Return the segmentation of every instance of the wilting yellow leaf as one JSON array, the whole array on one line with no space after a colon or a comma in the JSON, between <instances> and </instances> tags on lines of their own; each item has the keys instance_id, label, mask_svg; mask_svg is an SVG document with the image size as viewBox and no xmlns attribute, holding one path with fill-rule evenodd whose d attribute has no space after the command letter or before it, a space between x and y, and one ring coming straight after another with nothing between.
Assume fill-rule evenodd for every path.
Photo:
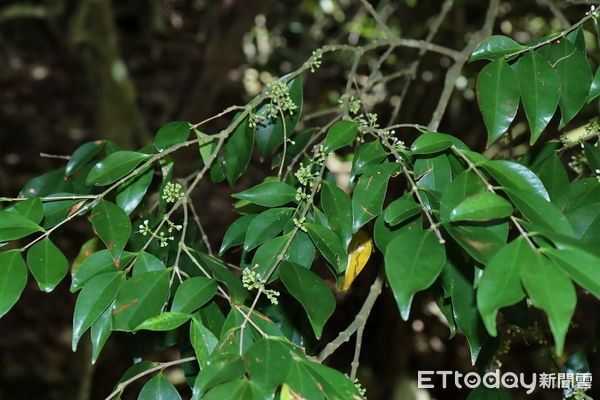
<instances>
[{"instance_id":1,"label":"wilting yellow leaf","mask_svg":"<svg viewBox=\"0 0 600 400\"><path fill-rule=\"evenodd\" d=\"M342 286L342 290L347 291L355 279L362 270L371 256L373 243L370 236L365 231L359 230L352 238L348 248L348 267L347 267Z\"/></svg>"}]
</instances>

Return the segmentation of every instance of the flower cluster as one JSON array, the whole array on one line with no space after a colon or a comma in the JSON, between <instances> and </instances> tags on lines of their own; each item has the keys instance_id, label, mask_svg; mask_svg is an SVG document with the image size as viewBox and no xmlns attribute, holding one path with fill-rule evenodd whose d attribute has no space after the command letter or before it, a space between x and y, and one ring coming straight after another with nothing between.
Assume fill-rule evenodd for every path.
<instances>
[{"instance_id":1,"label":"flower cluster","mask_svg":"<svg viewBox=\"0 0 600 400\"><path fill-rule=\"evenodd\" d=\"M293 218L293 222L296 227L301 230L305 232L307 232L307 230L305 226L304 225L306 218L304 217L300 217L302 218Z\"/></svg>"},{"instance_id":2,"label":"flower cluster","mask_svg":"<svg viewBox=\"0 0 600 400\"><path fill-rule=\"evenodd\" d=\"M322 50L318 49L313 51L311 57L308 61L308 66L311 72L313 73L319 68L320 68L322 61Z\"/></svg>"},{"instance_id":3,"label":"flower cluster","mask_svg":"<svg viewBox=\"0 0 600 400\"><path fill-rule=\"evenodd\" d=\"M344 94L338 100L338 104L342 105L342 106L347 103L348 111L352 114L357 114L359 111L362 105L361 100L355 96Z\"/></svg>"},{"instance_id":4,"label":"flower cluster","mask_svg":"<svg viewBox=\"0 0 600 400\"><path fill-rule=\"evenodd\" d=\"M301 185L306 186L312 186L316 180L319 176L319 172L312 172L312 168L311 165L301 165L295 175Z\"/></svg>"},{"instance_id":5,"label":"flower cluster","mask_svg":"<svg viewBox=\"0 0 600 400\"><path fill-rule=\"evenodd\" d=\"M264 94L270 99L270 103L267 105L266 112L266 118L274 118L281 112L289 112L290 116L297 109L297 105L292 101L286 84L280 81L276 81L269 84Z\"/></svg>"},{"instance_id":6,"label":"flower cluster","mask_svg":"<svg viewBox=\"0 0 600 400\"><path fill-rule=\"evenodd\" d=\"M366 399L366 390L361 384L358 379L359 378L355 378L353 381L354 384L360 395L363 399Z\"/></svg>"},{"instance_id":7,"label":"flower cluster","mask_svg":"<svg viewBox=\"0 0 600 400\"><path fill-rule=\"evenodd\" d=\"M174 203L180 199L185 195L182 185L176 183L168 182L165 186L163 190L162 199L169 203Z\"/></svg>"},{"instance_id":8,"label":"flower cluster","mask_svg":"<svg viewBox=\"0 0 600 400\"><path fill-rule=\"evenodd\" d=\"M369 113L365 116L361 114L353 118L353 121L358 125L358 129L360 133L364 133L371 129L375 129L379 128L378 117L377 113Z\"/></svg>"},{"instance_id":9,"label":"flower cluster","mask_svg":"<svg viewBox=\"0 0 600 400\"><path fill-rule=\"evenodd\" d=\"M250 111L248 118L248 126L251 128L255 128L262 121L266 119L265 116L251 112Z\"/></svg>"},{"instance_id":10,"label":"flower cluster","mask_svg":"<svg viewBox=\"0 0 600 400\"><path fill-rule=\"evenodd\" d=\"M600 16L600 7L594 7L593 5L591 6L590 7L590 11L586 12L586 16L587 16L591 15L594 19L598 19Z\"/></svg>"},{"instance_id":11,"label":"flower cluster","mask_svg":"<svg viewBox=\"0 0 600 400\"><path fill-rule=\"evenodd\" d=\"M142 224L140 224L137 232L145 236L150 235L155 237L158 241L160 247L164 247L168 246L168 242L175 239L173 235L168 235L164 232L159 232L158 234L154 234L152 230L149 226L149 220L144 220ZM167 229L168 233L172 233L174 230L179 231L183 228L182 225L175 224L168 220L166 220L168 227Z\"/></svg>"},{"instance_id":12,"label":"flower cluster","mask_svg":"<svg viewBox=\"0 0 600 400\"><path fill-rule=\"evenodd\" d=\"M256 271L250 268L245 268L242 273L242 282L244 287L249 290L253 290L261 288L266 297L270 300L272 304L277 305L278 303L278 297L280 294L280 292L272 289L265 289L264 286L267 282L266 279L261 279L260 274Z\"/></svg>"}]
</instances>

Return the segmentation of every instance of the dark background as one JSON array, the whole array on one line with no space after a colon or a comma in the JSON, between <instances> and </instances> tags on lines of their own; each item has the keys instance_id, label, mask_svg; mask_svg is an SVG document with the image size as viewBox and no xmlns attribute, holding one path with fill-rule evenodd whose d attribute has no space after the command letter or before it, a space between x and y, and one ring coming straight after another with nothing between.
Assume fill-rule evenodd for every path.
<instances>
[{"instance_id":1,"label":"dark background","mask_svg":"<svg viewBox=\"0 0 600 400\"><path fill-rule=\"evenodd\" d=\"M0 0L0 194L13 197L30 178L61 166L65 161L40 156L40 152L67 156L83 142L109 138L129 150L148 144L159 126L171 120L201 121L230 105L246 103L267 82L298 67L319 45L340 43L361 44L382 35L358 0L123 0L79 0L15 1ZM89 366L89 349L82 345L76 354L70 351L71 321L75 297L68 292L68 279L51 294L42 294L31 278L21 300L0 322L0 399L103 399L132 361L126 336L113 334L95 367ZM410 322L402 322L389 291L385 289L366 327L359 375L370 399L411 399L417 370L457 370L465 373L473 369L464 335L448 340L448 329L431 310L431 299L423 294L415 299ZM213 244L218 245L227 226L234 218L229 195L259 182L269 172L268 162L256 159L234 189L225 184L201 184L197 192L197 207ZM457 135L475 150L484 151L485 129L474 98L475 77L483 63L466 64L464 74L466 85L456 89L439 130ZM427 124L436 105L450 59L431 52L424 57L396 121ZM561 23L544 1L502 1L494 32L525 42L560 29ZM344 55L326 56L319 72L305 76L305 114L335 106L352 61ZM401 37L424 38L443 1L371 0ZM476 0L457 0L433 41L460 51L471 33L480 29L488 2ZM536 342L534 330L512 338L510 353L499 356L505 372L550 372L555 368L547 349ZM565 353L585 350L596 373L600 367L597 355L591 351L599 304L589 296L581 295ZM367 293L381 260L375 257L347 295L338 295L338 311L327 326L323 341L330 340L352 320ZM72 259L90 233L89 224L82 220L68 227L58 244ZM404 83L400 78L381 90L374 108L385 125ZM381 69L386 75L407 67L418 51L398 47ZM571 24L583 17L590 6L560 1L553 3ZM327 361L348 373L353 351L353 340ZM193 150L176 155L179 163L178 177L190 172L198 154ZM599 111L596 103L588 106L567 128L583 125ZM451 388L430 393L437 399L465 399L468 393ZM526 129L522 109L512 131L516 137ZM558 391L539 391L530 398L561 399ZM177 357L175 349L147 356L162 361ZM600 57L591 31L589 56L595 64ZM215 132L229 122L222 119L203 127L206 132ZM555 120L544 134L549 138L559 135ZM304 126L317 126L323 119L304 120ZM359 67L359 77L369 73L367 62ZM537 318L540 328L548 329L544 318ZM126 398L136 398L136 389L126 392ZM516 391L513 398L526 398L523 392ZM373 53L367 59L372 63L380 53ZM189 395L183 383L182 394Z\"/></svg>"}]
</instances>

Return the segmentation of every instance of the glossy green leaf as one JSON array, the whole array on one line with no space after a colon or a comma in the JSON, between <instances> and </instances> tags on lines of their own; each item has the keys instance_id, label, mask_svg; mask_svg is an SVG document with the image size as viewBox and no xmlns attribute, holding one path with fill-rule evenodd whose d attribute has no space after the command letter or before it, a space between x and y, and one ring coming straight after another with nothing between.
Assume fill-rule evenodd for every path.
<instances>
[{"instance_id":1,"label":"glossy green leaf","mask_svg":"<svg viewBox=\"0 0 600 400\"><path fill-rule=\"evenodd\" d=\"M253 214L251 215L246 215L239 218L230 225L225 234L219 251L219 255L222 255L225 251L234 246L243 244L246 236L246 233L250 224L257 215Z\"/></svg>"},{"instance_id":2,"label":"glossy green leaf","mask_svg":"<svg viewBox=\"0 0 600 400\"><path fill-rule=\"evenodd\" d=\"M105 244L115 260L119 260L128 241L131 233L131 221L123 209L113 203L103 200L101 200L94 208L90 217L93 227L100 238Z\"/></svg>"},{"instance_id":3,"label":"glossy green leaf","mask_svg":"<svg viewBox=\"0 0 600 400\"><path fill-rule=\"evenodd\" d=\"M456 177L446 188L440 201L440 212L443 220L448 221L450 220L452 210L453 210L462 203L465 199L478 194L484 193L486 189L483 183L477 175L471 171L465 171Z\"/></svg>"},{"instance_id":4,"label":"glossy green leaf","mask_svg":"<svg viewBox=\"0 0 600 400\"><path fill-rule=\"evenodd\" d=\"M351 144L355 139L357 132L357 124L352 121L337 121L328 131L325 140L323 150L328 153Z\"/></svg>"},{"instance_id":5,"label":"glossy green leaf","mask_svg":"<svg viewBox=\"0 0 600 400\"><path fill-rule=\"evenodd\" d=\"M266 393L273 391L278 386L285 381L289 372L292 367L293 360L288 348L278 340L264 338L259 340L247 349L244 355L244 359L246 370L250 376L251 380Z\"/></svg>"},{"instance_id":6,"label":"glossy green leaf","mask_svg":"<svg viewBox=\"0 0 600 400\"><path fill-rule=\"evenodd\" d=\"M91 327L91 332L90 336L92 345L92 352L91 363L94 364L98 358L103 347L111 333L112 324L111 311L111 307L109 307L98 317Z\"/></svg>"},{"instance_id":7,"label":"glossy green leaf","mask_svg":"<svg viewBox=\"0 0 600 400\"><path fill-rule=\"evenodd\" d=\"M165 312L155 316L151 317L144 321L135 328L136 331L142 330L161 331L167 331L172 330L182 325L187 322L191 318L188 314L180 312Z\"/></svg>"},{"instance_id":8,"label":"glossy green leaf","mask_svg":"<svg viewBox=\"0 0 600 400\"><path fill-rule=\"evenodd\" d=\"M118 151L111 154L94 165L94 166L90 171L86 179L86 185L108 185L115 182L129 173L143 161L148 159L151 155L130 151Z\"/></svg>"},{"instance_id":9,"label":"glossy green leaf","mask_svg":"<svg viewBox=\"0 0 600 400\"><path fill-rule=\"evenodd\" d=\"M497 140L503 134L507 131L517 112L519 103L520 95L519 84L515 72L502 57L495 61L485 66L479 74L477 82L477 98L488 133L488 137L487 144L489 145Z\"/></svg>"},{"instance_id":10,"label":"glossy green leaf","mask_svg":"<svg viewBox=\"0 0 600 400\"><path fill-rule=\"evenodd\" d=\"M344 247L347 247L352 237L352 203L350 197L340 188L334 184L324 181L323 182L320 199L322 208L328 220L329 226L340 238Z\"/></svg>"},{"instance_id":11,"label":"glossy green leaf","mask_svg":"<svg viewBox=\"0 0 600 400\"><path fill-rule=\"evenodd\" d=\"M65 172L65 168L61 168L36 177L31 180L23 187L19 193L19 197L24 197L29 198L39 196L39 197L46 196L60 192L68 192L72 191L73 185L71 180L64 180Z\"/></svg>"},{"instance_id":12,"label":"glossy green leaf","mask_svg":"<svg viewBox=\"0 0 600 400\"><path fill-rule=\"evenodd\" d=\"M581 109L586 102L592 82L592 72L589 64L583 52L578 49L570 40L561 40L549 45L545 55L554 68L558 76L560 84L560 96L559 105L562 116L559 129L565 126Z\"/></svg>"},{"instance_id":13,"label":"glossy green leaf","mask_svg":"<svg viewBox=\"0 0 600 400\"><path fill-rule=\"evenodd\" d=\"M586 142L583 143L586 157L588 161L590 168L594 171L600 170L600 149Z\"/></svg>"},{"instance_id":14,"label":"glossy green leaf","mask_svg":"<svg viewBox=\"0 0 600 400\"><path fill-rule=\"evenodd\" d=\"M123 284L118 292L116 299L112 308L112 330L132 331L144 321L160 313L168 297L169 291L169 270L162 271L154 271L143 273L129 279Z\"/></svg>"},{"instance_id":15,"label":"glossy green leaf","mask_svg":"<svg viewBox=\"0 0 600 400\"><path fill-rule=\"evenodd\" d=\"M235 183L246 169L250 161L253 149L254 135L253 129L248 126L248 120L247 118L240 122L223 146L223 162L227 181L231 184Z\"/></svg>"},{"instance_id":16,"label":"glossy green leaf","mask_svg":"<svg viewBox=\"0 0 600 400\"><path fill-rule=\"evenodd\" d=\"M85 201L81 200L56 200L46 201L42 204L44 215L42 226L46 229L48 229L56 225L66 219L71 213L76 212L82 208ZM71 196L74 194L68 193L60 193L48 196L49 197L56 197Z\"/></svg>"},{"instance_id":17,"label":"glossy green leaf","mask_svg":"<svg viewBox=\"0 0 600 400\"><path fill-rule=\"evenodd\" d=\"M529 51L519 59L516 65L516 73L520 87L521 97L525 111L528 120L531 133L530 143L534 144L537 140L552 117L557 107L559 101L561 88L559 79L555 70L544 58L534 51Z\"/></svg>"},{"instance_id":18,"label":"glossy green leaf","mask_svg":"<svg viewBox=\"0 0 600 400\"><path fill-rule=\"evenodd\" d=\"M190 123L183 121L173 121L166 124L159 129L154 140L154 144L157 150L161 152L172 146L185 142L188 138L190 133Z\"/></svg>"},{"instance_id":19,"label":"glossy green leaf","mask_svg":"<svg viewBox=\"0 0 600 400\"><path fill-rule=\"evenodd\" d=\"M482 166L491 174L493 178L503 186L510 188L515 188L530 191L547 200L550 201L550 197L545 187L538 176L526 167L520 164L514 162L503 160L490 160L482 163Z\"/></svg>"},{"instance_id":20,"label":"glossy green leaf","mask_svg":"<svg viewBox=\"0 0 600 400\"><path fill-rule=\"evenodd\" d=\"M400 230L388 245L385 251L385 271L403 320L407 320L409 315L412 301L415 293L431 286L443 268L446 257L445 248L438 241L434 233L430 230L423 231L417 228L406 228Z\"/></svg>"},{"instance_id":21,"label":"glossy green leaf","mask_svg":"<svg viewBox=\"0 0 600 400\"><path fill-rule=\"evenodd\" d=\"M520 236L495 254L484 268L482 277L479 283L479 288L477 294L477 305L487 329L491 336L497 336L496 323L496 316L497 312L500 308L514 304L520 301L525 295L521 285L521 269L526 265L534 261L533 259L537 256L527 241Z\"/></svg>"},{"instance_id":22,"label":"glossy green leaf","mask_svg":"<svg viewBox=\"0 0 600 400\"><path fill-rule=\"evenodd\" d=\"M119 272L111 272L98 275L91 279L85 286L77 298L73 318L72 350L75 351L80 338L92 325L108 307L112 303L116 296L119 289L125 280L124 274Z\"/></svg>"},{"instance_id":23,"label":"glossy green leaf","mask_svg":"<svg viewBox=\"0 0 600 400\"><path fill-rule=\"evenodd\" d=\"M385 222L393 226L398 224L413 216L419 214L423 208L419 204L414 201L410 195L405 195L389 204L389 205L385 210L384 214L383 214Z\"/></svg>"},{"instance_id":24,"label":"glossy green leaf","mask_svg":"<svg viewBox=\"0 0 600 400\"><path fill-rule=\"evenodd\" d=\"M430 154L439 152L444 150L448 148L452 145L452 141L447 137L449 136L440 133L434 132L425 132L418 137L413 143L411 147L411 153L415 155L422 154Z\"/></svg>"},{"instance_id":25,"label":"glossy green leaf","mask_svg":"<svg viewBox=\"0 0 600 400\"><path fill-rule=\"evenodd\" d=\"M97 155L104 146L106 141L96 140L98 141L88 142L80 146L74 151L69 160L66 167L65 171L65 175L69 176L71 175L90 161L93 157Z\"/></svg>"},{"instance_id":26,"label":"glossy green leaf","mask_svg":"<svg viewBox=\"0 0 600 400\"><path fill-rule=\"evenodd\" d=\"M387 157L388 153L384 149L380 141L377 140L363 144L359 147L352 160L351 175L352 182L356 176L361 174L371 167L378 164Z\"/></svg>"},{"instance_id":27,"label":"glossy green leaf","mask_svg":"<svg viewBox=\"0 0 600 400\"><path fill-rule=\"evenodd\" d=\"M56 247L47 237L32 246L27 253L27 263L41 290L47 292L51 292L62 280L66 275L68 271L68 263L66 257L58 247Z\"/></svg>"},{"instance_id":28,"label":"glossy green leaf","mask_svg":"<svg viewBox=\"0 0 600 400\"><path fill-rule=\"evenodd\" d=\"M600 67L598 67L592 81L587 99L588 103L594 100L599 96L600 96Z\"/></svg>"},{"instance_id":29,"label":"glossy green leaf","mask_svg":"<svg viewBox=\"0 0 600 400\"><path fill-rule=\"evenodd\" d=\"M562 163L556 155L552 153L541 166L538 175L545 188L546 188L551 200L551 202L559 208L563 208L567 203L569 195L569 181L567 173Z\"/></svg>"},{"instance_id":30,"label":"glossy green leaf","mask_svg":"<svg viewBox=\"0 0 600 400\"><path fill-rule=\"evenodd\" d=\"M354 233L372 219L378 216L382 211L383 203L387 189L389 178L397 171L400 166L396 163L385 163L369 169L361 176L356 185L352 197L352 207L353 231Z\"/></svg>"},{"instance_id":31,"label":"glossy green leaf","mask_svg":"<svg viewBox=\"0 0 600 400\"><path fill-rule=\"evenodd\" d=\"M508 222L504 222L493 225L469 225L471 224L460 225L452 223L450 224L444 224L444 228L461 247L472 257L479 262L485 264L506 244L506 234L508 231Z\"/></svg>"},{"instance_id":32,"label":"glossy green leaf","mask_svg":"<svg viewBox=\"0 0 600 400\"><path fill-rule=\"evenodd\" d=\"M576 209L570 212L567 216L569 222L573 228L576 237L586 243L592 245L596 245L600 239L600 202L598 203L593 203Z\"/></svg>"},{"instance_id":33,"label":"glossy green leaf","mask_svg":"<svg viewBox=\"0 0 600 400\"><path fill-rule=\"evenodd\" d=\"M124 252L121 258L119 261L115 261L108 250L102 250L92 254L84 260L79 268L73 272L70 290L72 293L80 289L93 277L102 273L119 271L121 266L124 266L133 259L134 253Z\"/></svg>"},{"instance_id":34,"label":"glossy green leaf","mask_svg":"<svg viewBox=\"0 0 600 400\"><path fill-rule=\"evenodd\" d=\"M307 233L300 230L299 229L294 236L284 256L284 260L289 261L304 267L310 269L314 260L315 252L316 254L315 246Z\"/></svg>"},{"instance_id":35,"label":"glossy green leaf","mask_svg":"<svg viewBox=\"0 0 600 400\"><path fill-rule=\"evenodd\" d=\"M283 144L284 138L284 124L279 115L272 119L260 121L254 129L257 148L259 156L264 157L268 156L274 149ZM302 79L300 75L287 83L291 100L297 107L290 115L289 111L284 114L286 137L290 138L299 119L302 111L303 101ZM258 115L266 115L266 110L267 104L265 103L260 107L256 113Z\"/></svg>"},{"instance_id":36,"label":"glossy green leaf","mask_svg":"<svg viewBox=\"0 0 600 400\"><path fill-rule=\"evenodd\" d=\"M127 215L131 214L143 199L152 181L154 174L153 168L150 168L124 183L118 187L116 197L116 204L125 211Z\"/></svg>"},{"instance_id":37,"label":"glossy green leaf","mask_svg":"<svg viewBox=\"0 0 600 400\"><path fill-rule=\"evenodd\" d=\"M27 268L19 251L14 250L8 251L0 252L0 317L6 314L18 300L27 282Z\"/></svg>"},{"instance_id":38,"label":"glossy green leaf","mask_svg":"<svg viewBox=\"0 0 600 400\"><path fill-rule=\"evenodd\" d=\"M562 270L572 278L575 282L598 298L600 299L600 259L597 255L582 249L544 249L544 254L549 255Z\"/></svg>"},{"instance_id":39,"label":"glossy green leaf","mask_svg":"<svg viewBox=\"0 0 600 400\"><path fill-rule=\"evenodd\" d=\"M451 211L450 216L450 220L454 222L461 221L485 221L493 219L497 219L507 217L511 215L513 210L512 205L502 197L496 194L489 192L484 192L472 195L466 198Z\"/></svg>"},{"instance_id":40,"label":"glossy green leaf","mask_svg":"<svg viewBox=\"0 0 600 400\"><path fill-rule=\"evenodd\" d=\"M195 310L210 301L216 293L217 289L217 283L212 279L201 277L193 277L188 279L187 279L178 287L174 297L171 309L172 312L176 312L189 313Z\"/></svg>"},{"instance_id":41,"label":"glossy green leaf","mask_svg":"<svg viewBox=\"0 0 600 400\"><path fill-rule=\"evenodd\" d=\"M261 279L265 279L274 280L278 274L277 270L275 269L278 257L283 251L290 238L290 234L276 237L268 240L259 247L252 258L251 268L258 273Z\"/></svg>"},{"instance_id":42,"label":"glossy green leaf","mask_svg":"<svg viewBox=\"0 0 600 400\"><path fill-rule=\"evenodd\" d=\"M546 313L554 339L556 348L555 353L558 355L562 354L565 338L577 301L575 290L570 280L558 266L539 254L529 264L523 265L522 272L522 281L528 295L535 307L542 309Z\"/></svg>"},{"instance_id":43,"label":"glossy green leaf","mask_svg":"<svg viewBox=\"0 0 600 400\"><path fill-rule=\"evenodd\" d=\"M293 265L292 263L281 263L279 272L281 280L291 295L298 300L307 313L309 320L318 339L321 336L324 325L334 312L336 304L335 297L325 282L319 276L307 269Z\"/></svg>"},{"instance_id":44,"label":"glossy green leaf","mask_svg":"<svg viewBox=\"0 0 600 400\"><path fill-rule=\"evenodd\" d=\"M213 277L218 281L224 283L227 287L234 303L239 304L243 304L244 301L249 294L247 290L243 286L240 279L235 275L218 259L209 255L196 252L194 254L202 266L208 269L209 273L212 272Z\"/></svg>"},{"instance_id":45,"label":"glossy green leaf","mask_svg":"<svg viewBox=\"0 0 600 400\"><path fill-rule=\"evenodd\" d=\"M206 327L202 323L199 318L193 317L190 325L189 338L197 359L202 369L207 367L209 358L218 343L218 338Z\"/></svg>"},{"instance_id":46,"label":"glossy green leaf","mask_svg":"<svg viewBox=\"0 0 600 400\"><path fill-rule=\"evenodd\" d=\"M11 211L16 213L29 219L35 224L39 224L42 220L44 213L42 203L39 197L34 197L27 200L18 202L5 210L7 211Z\"/></svg>"},{"instance_id":47,"label":"glossy green leaf","mask_svg":"<svg viewBox=\"0 0 600 400\"><path fill-rule=\"evenodd\" d=\"M482 59L493 60L521 50L525 49L526 47L516 42L512 39L506 36L494 35L486 39L477 46L471 55L469 59L470 62Z\"/></svg>"},{"instance_id":48,"label":"glossy green leaf","mask_svg":"<svg viewBox=\"0 0 600 400\"><path fill-rule=\"evenodd\" d=\"M226 360L220 360L212 362L198 374L194 384L192 400L200 399L204 400L207 398L202 396L207 390L220 383L230 381L238 378L244 375L244 365L242 360L239 356ZM232 395L232 393L226 393L226 395Z\"/></svg>"},{"instance_id":49,"label":"glossy green leaf","mask_svg":"<svg viewBox=\"0 0 600 400\"><path fill-rule=\"evenodd\" d=\"M139 394L137 400L181 400L181 397L175 387L166 379L162 373L158 373L144 385Z\"/></svg>"},{"instance_id":50,"label":"glossy green leaf","mask_svg":"<svg viewBox=\"0 0 600 400\"><path fill-rule=\"evenodd\" d=\"M250 251L265 241L273 237L283 230L284 226L290 221L292 213L294 212L294 208L273 208L265 211L257 215L249 224L244 243L244 251Z\"/></svg>"},{"instance_id":51,"label":"glossy green leaf","mask_svg":"<svg viewBox=\"0 0 600 400\"><path fill-rule=\"evenodd\" d=\"M286 183L274 181L265 182L239 193L233 194L232 197L243 200L246 200L252 203L268 207L277 207L294 201L296 194L296 189Z\"/></svg>"},{"instance_id":52,"label":"glossy green leaf","mask_svg":"<svg viewBox=\"0 0 600 400\"><path fill-rule=\"evenodd\" d=\"M426 191L422 197L425 202L430 204L431 208L437 208L437 205L431 205L436 202L435 197L435 192L443 193L450 182L452 178L452 172L448 157L443 152L436 155L416 158L414 165L414 170L417 186L424 188L430 189L430 191Z\"/></svg>"},{"instance_id":53,"label":"glossy green leaf","mask_svg":"<svg viewBox=\"0 0 600 400\"><path fill-rule=\"evenodd\" d=\"M309 236L319 251L333 268L334 272L341 273L345 271L347 264L347 260L348 256L345 247L338 236L331 230L320 225L309 223L305 223L305 227Z\"/></svg>"},{"instance_id":54,"label":"glossy green leaf","mask_svg":"<svg viewBox=\"0 0 600 400\"><path fill-rule=\"evenodd\" d=\"M25 216L18 213L4 210L0 210L0 242L5 242L22 238L36 232L44 231L45 230Z\"/></svg>"},{"instance_id":55,"label":"glossy green leaf","mask_svg":"<svg viewBox=\"0 0 600 400\"><path fill-rule=\"evenodd\" d=\"M303 362L298 361L293 363L286 380L286 383L291 391L298 397L303 399L320 400L324 400L324 394L315 376L310 371L308 366ZM289 400L295 399L293 397Z\"/></svg>"},{"instance_id":56,"label":"glossy green leaf","mask_svg":"<svg viewBox=\"0 0 600 400\"><path fill-rule=\"evenodd\" d=\"M355 384L346 376L335 369L315 362L305 361L304 364L307 365L308 369L313 375L326 395L328 400L362 400L363 398L359 393Z\"/></svg>"},{"instance_id":57,"label":"glossy green leaf","mask_svg":"<svg viewBox=\"0 0 600 400\"><path fill-rule=\"evenodd\" d=\"M137 258L133 265L133 269L132 276L151 271L160 271L166 269L165 265L162 260L152 254L145 251L141 251L137 254Z\"/></svg>"},{"instance_id":58,"label":"glossy green leaf","mask_svg":"<svg viewBox=\"0 0 600 400\"><path fill-rule=\"evenodd\" d=\"M210 390L203 399L208 400L219 400L229 398L239 400L258 400L267 398L265 394L261 391L260 391L255 383L246 379L241 378L236 380L224 383Z\"/></svg>"}]
</instances>

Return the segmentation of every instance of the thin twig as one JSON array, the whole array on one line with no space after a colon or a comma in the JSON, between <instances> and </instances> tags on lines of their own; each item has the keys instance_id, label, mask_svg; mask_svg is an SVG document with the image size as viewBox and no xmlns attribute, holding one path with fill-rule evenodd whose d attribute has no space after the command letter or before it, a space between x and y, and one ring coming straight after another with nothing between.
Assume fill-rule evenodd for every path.
<instances>
[{"instance_id":1,"label":"thin twig","mask_svg":"<svg viewBox=\"0 0 600 400\"><path fill-rule=\"evenodd\" d=\"M206 232L202 224L201 223L199 216L192 202L188 202L188 205L192 213L193 217L194 220L200 232L202 240L210 256L211 254L212 257L213 253L212 248Z\"/></svg>"},{"instance_id":2,"label":"thin twig","mask_svg":"<svg viewBox=\"0 0 600 400\"><path fill-rule=\"evenodd\" d=\"M39 155L40 155L40 157L46 158L57 159L70 160L71 156L69 155L55 155L41 152Z\"/></svg>"}]
</instances>

